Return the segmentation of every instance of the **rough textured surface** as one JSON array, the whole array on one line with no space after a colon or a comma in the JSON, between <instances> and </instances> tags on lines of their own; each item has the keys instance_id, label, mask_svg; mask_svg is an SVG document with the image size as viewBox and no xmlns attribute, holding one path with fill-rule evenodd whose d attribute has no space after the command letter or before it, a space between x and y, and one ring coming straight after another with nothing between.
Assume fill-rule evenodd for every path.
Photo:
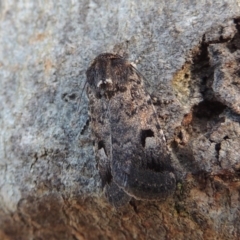
<instances>
[{"instance_id":1,"label":"rough textured surface","mask_svg":"<svg viewBox=\"0 0 240 240\"><path fill-rule=\"evenodd\" d=\"M36 1L10 1L0 3L0 128L0 239L109 239L114 237L120 239L239 239L240 234L239 189L240 154L239 149L240 120L239 113L239 28L240 0L205 1L119 1L116 5L114 1L55 1L50 2ZM130 61L135 61L138 68L148 81L146 85L153 98L177 172L177 189L175 195L166 202L147 202L134 200L124 208L118 211L111 207L101 195L100 180L95 163L87 120L87 101L84 93L79 103L85 80L85 72L91 61L101 52L112 52L129 56Z\"/></svg>"}]
</instances>

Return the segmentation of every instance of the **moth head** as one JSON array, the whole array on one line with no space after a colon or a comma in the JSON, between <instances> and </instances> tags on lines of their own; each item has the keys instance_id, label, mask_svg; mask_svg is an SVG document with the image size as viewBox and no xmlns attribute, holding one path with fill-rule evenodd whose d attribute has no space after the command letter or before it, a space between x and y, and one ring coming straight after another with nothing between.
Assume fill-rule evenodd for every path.
<instances>
[{"instance_id":1,"label":"moth head","mask_svg":"<svg viewBox=\"0 0 240 240\"><path fill-rule=\"evenodd\" d=\"M98 99L103 97L109 99L120 92L124 92L127 91L128 82L134 80L134 74L136 74L136 71L132 64L122 57L120 55L108 53L104 53L95 58L95 59L91 65L88 69L86 73L87 77L87 82L89 86L89 92L92 92Z\"/></svg>"}]
</instances>

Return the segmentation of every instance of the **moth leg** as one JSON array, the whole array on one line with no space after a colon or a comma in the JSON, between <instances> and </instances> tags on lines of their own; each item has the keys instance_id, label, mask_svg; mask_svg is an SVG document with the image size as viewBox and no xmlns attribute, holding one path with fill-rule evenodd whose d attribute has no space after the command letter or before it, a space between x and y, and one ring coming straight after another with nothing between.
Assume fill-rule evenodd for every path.
<instances>
[{"instance_id":1,"label":"moth leg","mask_svg":"<svg viewBox=\"0 0 240 240\"><path fill-rule=\"evenodd\" d=\"M112 182L111 183L106 185L105 195L111 205L112 205L116 208L119 208L125 205L131 200L131 196L130 196L124 191L119 187L118 186L116 183Z\"/></svg>"}]
</instances>

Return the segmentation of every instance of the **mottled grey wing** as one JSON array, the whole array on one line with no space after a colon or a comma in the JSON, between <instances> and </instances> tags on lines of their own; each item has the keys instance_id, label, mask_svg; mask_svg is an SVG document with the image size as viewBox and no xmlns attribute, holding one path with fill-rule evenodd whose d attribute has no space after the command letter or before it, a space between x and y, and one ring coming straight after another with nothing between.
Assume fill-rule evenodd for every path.
<instances>
[{"instance_id":1,"label":"mottled grey wing","mask_svg":"<svg viewBox=\"0 0 240 240\"><path fill-rule=\"evenodd\" d=\"M87 89L89 100L89 114L91 117L90 125L91 125L92 134L94 142L94 149L97 166L102 182L102 187L105 188L105 194L110 204L117 208L126 205L130 201L131 197L116 184L113 180L111 172L112 158L112 142L111 127L109 121L109 111L108 109L109 105L109 101L103 101L97 98L95 92L90 88Z\"/></svg>"},{"instance_id":2,"label":"mottled grey wing","mask_svg":"<svg viewBox=\"0 0 240 240\"><path fill-rule=\"evenodd\" d=\"M113 180L119 187L123 188L126 193L138 199L156 200L165 198L174 192L175 186L175 179L171 163L164 136L160 128L155 111L150 98L143 87L141 78L138 73L133 70L131 75L128 76L128 83L124 92L119 92L111 99L109 107L109 123L111 127L112 145L112 156L111 169Z\"/></svg>"}]
</instances>

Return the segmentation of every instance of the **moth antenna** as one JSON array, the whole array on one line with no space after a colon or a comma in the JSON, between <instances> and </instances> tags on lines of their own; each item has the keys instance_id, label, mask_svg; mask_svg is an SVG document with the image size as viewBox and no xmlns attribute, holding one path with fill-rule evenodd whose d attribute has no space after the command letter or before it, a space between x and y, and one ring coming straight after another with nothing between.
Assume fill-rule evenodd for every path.
<instances>
[{"instance_id":1,"label":"moth antenna","mask_svg":"<svg viewBox=\"0 0 240 240\"><path fill-rule=\"evenodd\" d=\"M153 104L152 101L151 97L150 96L150 100L152 104L151 103L154 113L157 123L158 124L160 129L160 133L164 141L166 142L166 139L161 127L161 125L159 121L159 118L158 118L156 109Z\"/></svg>"},{"instance_id":2,"label":"moth antenna","mask_svg":"<svg viewBox=\"0 0 240 240\"><path fill-rule=\"evenodd\" d=\"M155 65L157 64L155 64L151 61L145 56L140 56L142 57L148 61L148 63L149 63L154 66L155 71L157 72L158 67ZM143 77L144 81L146 81L148 83L148 87L152 86L151 85L149 81L144 77L144 75L135 68L136 70L139 74L139 75ZM161 75L159 74L158 74L157 77Z\"/></svg>"},{"instance_id":3,"label":"moth antenna","mask_svg":"<svg viewBox=\"0 0 240 240\"><path fill-rule=\"evenodd\" d=\"M150 83L146 78L136 67L131 64L132 67L139 77L144 79L144 82L147 82L149 87L150 85L151 87Z\"/></svg>"},{"instance_id":4,"label":"moth antenna","mask_svg":"<svg viewBox=\"0 0 240 240\"><path fill-rule=\"evenodd\" d=\"M83 87L81 94L78 98L77 108L77 112L80 114L82 110L82 108L80 112L80 104L82 99L83 93L86 87L87 81L88 80L86 80Z\"/></svg>"}]
</instances>

